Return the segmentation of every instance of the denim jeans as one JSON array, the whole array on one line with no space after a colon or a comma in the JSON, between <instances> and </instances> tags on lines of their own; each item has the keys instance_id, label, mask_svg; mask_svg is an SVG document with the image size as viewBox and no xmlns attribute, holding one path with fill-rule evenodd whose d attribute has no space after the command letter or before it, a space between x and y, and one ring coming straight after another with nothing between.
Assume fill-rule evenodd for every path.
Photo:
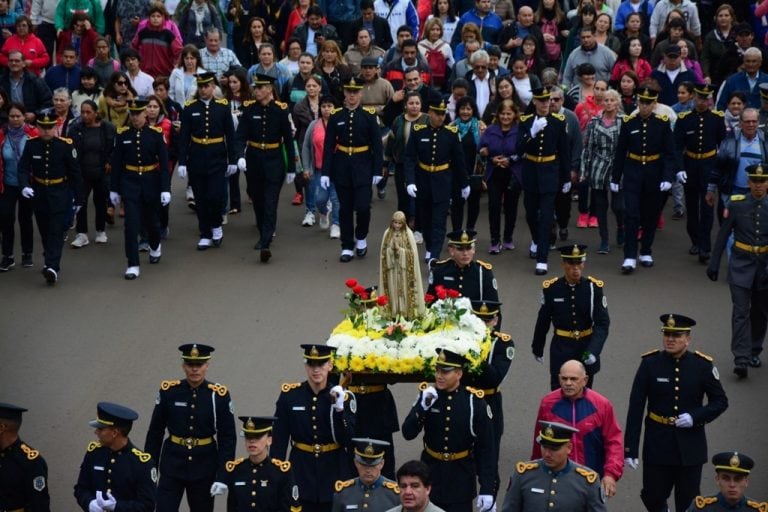
<instances>
[{"instance_id":1,"label":"denim jeans","mask_svg":"<svg viewBox=\"0 0 768 512\"><path fill-rule=\"evenodd\" d=\"M308 213L314 213L316 209L316 197L317 191L320 187L320 171L315 170L305 186L305 198L304 196L306 211Z\"/></svg>"},{"instance_id":2,"label":"denim jeans","mask_svg":"<svg viewBox=\"0 0 768 512\"><path fill-rule=\"evenodd\" d=\"M307 190L313 190L314 202L317 207L318 212L322 215L328 214L327 202L330 200L332 208L331 215L331 224L340 225L339 216L340 204L334 184L330 182L328 189L323 189L320 184L321 171L316 169L311 178L310 185Z\"/></svg>"}]
</instances>

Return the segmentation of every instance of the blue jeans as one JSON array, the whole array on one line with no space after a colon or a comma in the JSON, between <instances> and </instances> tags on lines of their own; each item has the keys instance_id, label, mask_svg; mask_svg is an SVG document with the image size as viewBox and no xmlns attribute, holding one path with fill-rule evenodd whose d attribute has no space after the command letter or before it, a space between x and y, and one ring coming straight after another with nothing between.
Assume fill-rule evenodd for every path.
<instances>
[{"instance_id":1,"label":"blue jeans","mask_svg":"<svg viewBox=\"0 0 768 512\"><path fill-rule=\"evenodd\" d=\"M334 184L330 183L328 189L323 189L320 185L321 171L315 170L310 181L310 186L306 188L308 198L312 190L313 199L319 213L323 215L328 213L327 203L330 198L332 207L331 218L331 224L338 225L340 224L339 218L340 204Z\"/></svg>"},{"instance_id":2,"label":"blue jeans","mask_svg":"<svg viewBox=\"0 0 768 512\"><path fill-rule=\"evenodd\" d=\"M316 189L320 189L320 172L316 169L304 187L305 191L305 204L307 213L314 213L316 209Z\"/></svg>"}]
</instances>

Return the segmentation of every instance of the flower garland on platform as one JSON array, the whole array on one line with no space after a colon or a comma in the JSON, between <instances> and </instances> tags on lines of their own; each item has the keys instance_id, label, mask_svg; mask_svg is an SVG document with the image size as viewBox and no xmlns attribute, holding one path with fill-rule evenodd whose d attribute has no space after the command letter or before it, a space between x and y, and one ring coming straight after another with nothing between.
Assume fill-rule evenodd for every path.
<instances>
[{"instance_id":1,"label":"flower garland on platform","mask_svg":"<svg viewBox=\"0 0 768 512\"><path fill-rule=\"evenodd\" d=\"M348 279L345 285L351 290L345 295L349 306L345 313L346 318L334 328L326 344L335 348L334 368L339 371L366 372L378 372L398 374L419 374L432 375L434 371L433 365L437 348L444 348L463 355L469 360L469 372L478 372L483 362L487 359L492 343L489 330L483 321L471 312L471 302L456 291L437 286L434 295L426 294L425 301L428 307L424 316L414 320L406 320L400 317L390 318L387 307L388 301L386 295L376 296L375 288L366 289L354 279Z\"/></svg>"}]
</instances>

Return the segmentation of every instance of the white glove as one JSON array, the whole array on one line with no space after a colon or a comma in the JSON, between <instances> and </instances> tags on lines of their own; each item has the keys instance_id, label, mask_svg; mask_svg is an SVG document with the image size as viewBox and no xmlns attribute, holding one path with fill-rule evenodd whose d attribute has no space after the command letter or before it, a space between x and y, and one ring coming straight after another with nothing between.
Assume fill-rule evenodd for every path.
<instances>
[{"instance_id":1,"label":"white glove","mask_svg":"<svg viewBox=\"0 0 768 512\"><path fill-rule=\"evenodd\" d=\"M477 495L476 505L478 512L483 512L490 511L494 505L494 501L493 496L489 495Z\"/></svg>"},{"instance_id":2,"label":"white glove","mask_svg":"<svg viewBox=\"0 0 768 512\"><path fill-rule=\"evenodd\" d=\"M110 201L114 206L118 206L121 202L121 196L116 192L110 192Z\"/></svg>"},{"instance_id":3,"label":"white glove","mask_svg":"<svg viewBox=\"0 0 768 512\"><path fill-rule=\"evenodd\" d=\"M428 386L422 393L420 404L423 410L428 411L431 406L437 398L438 396L436 389L432 386Z\"/></svg>"},{"instance_id":4,"label":"white glove","mask_svg":"<svg viewBox=\"0 0 768 512\"><path fill-rule=\"evenodd\" d=\"M30 187L24 187L21 193L23 197L27 199L31 199L34 195L34 190Z\"/></svg>"},{"instance_id":5,"label":"white glove","mask_svg":"<svg viewBox=\"0 0 768 512\"><path fill-rule=\"evenodd\" d=\"M679 171L676 175L677 181L682 184L685 184L687 181L687 175L686 171L682 170L684 171Z\"/></svg>"},{"instance_id":6,"label":"white glove","mask_svg":"<svg viewBox=\"0 0 768 512\"><path fill-rule=\"evenodd\" d=\"M106 494L107 499L104 499L100 491L97 491L97 503L103 510L108 511L112 511L116 508L117 502L113 496L108 492Z\"/></svg>"},{"instance_id":7,"label":"white glove","mask_svg":"<svg viewBox=\"0 0 768 512\"><path fill-rule=\"evenodd\" d=\"M330 178L327 176L321 176L320 181L320 185L323 190L327 190L329 188L330 184Z\"/></svg>"},{"instance_id":8,"label":"white glove","mask_svg":"<svg viewBox=\"0 0 768 512\"><path fill-rule=\"evenodd\" d=\"M415 184L409 184L411 185L407 185L406 190L408 195L413 198L416 198L417 194L417 188Z\"/></svg>"},{"instance_id":9,"label":"white glove","mask_svg":"<svg viewBox=\"0 0 768 512\"><path fill-rule=\"evenodd\" d=\"M296 176L296 173L287 173L286 176L286 183L288 184L293 184Z\"/></svg>"},{"instance_id":10,"label":"white glove","mask_svg":"<svg viewBox=\"0 0 768 512\"><path fill-rule=\"evenodd\" d=\"M693 425L693 421L691 415L688 413L683 413L676 418L675 422L675 426L679 428L691 428Z\"/></svg>"},{"instance_id":11,"label":"white glove","mask_svg":"<svg viewBox=\"0 0 768 512\"><path fill-rule=\"evenodd\" d=\"M228 165L226 170L225 173L225 177L229 177L237 173L238 170L238 166L234 164L229 164L231 165Z\"/></svg>"},{"instance_id":12,"label":"white glove","mask_svg":"<svg viewBox=\"0 0 768 512\"><path fill-rule=\"evenodd\" d=\"M610 188L611 192L616 193L618 193L620 189L620 185L616 183L611 182L610 184Z\"/></svg>"},{"instance_id":13,"label":"white glove","mask_svg":"<svg viewBox=\"0 0 768 512\"><path fill-rule=\"evenodd\" d=\"M544 363L544 358L540 356L536 356L534 355L536 362L543 365Z\"/></svg>"},{"instance_id":14,"label":"white glove","mask_svg":"<svg viewBox=\"0 0 768 512\"><path fill-rule=\"evenodd\" d=\"M569 193L572 185L570 181L567 182L562 185L562 193L565 194Z\"/></svg>"},{"instance_id":15,"label":"white glove","mask_svg":"<svg viewBox=\"0 0 768 512\"><path fill-rule=\"evenodd\" d=\"M591 365L595 363L596 363L597 359L595 355L590 353L590 354L587 359L582 362L586 365Z\"/></svg>"},{"instance_id":16,"label":"white glove","mask_svg":"<svg viewBox=\"0 0 768 512\"><path fill-rule=\"evenodd\" d=\"M247 168L246 159L242 157L240 158L239 158L237 162L237 166L241 171L246 172Z\"/></svg>"},{"instance_id":17,"label":"white glove","mask_svg":"<svg viewBox=\"0 0 768 512\"><path fill-rule=\"evenodd\" d=\"M228 489L227 485L221 482L216 481L212 485L210 489L210 494L213 498L213 496L222 495L226 493Z\"/></svg>"},{"instance_id":18,"label":"white glove","mask_svg":"<svg viewBox=\"0 0 768 512\"><path fill-rule=\"evenodd\" d=\"M97 500L95 499L89 503L88 511L91 512L103 512L103 510L98 504ZM96 491L99 492L100 494L100 491Z\"/></svg>"},{"instance_id":19,"label":"white glove","mask_svg":"<svg viewBox=\"0 0 768 512\"><path fill-rule=\"evenodd\" d=\"M461 193L461 197L465 200L467 200L469 196L471 191L469 186L465 186L467 187L462 188Z\"/></svg>"},{"instance_id":20,"label":"white glove","mask_svg":"<svg viewBox=\"0 0 768 512\"><path fill-rule=\"evenodd\" d=\"M665 192L670 190L672 186L672 185L670 182L666 181L662 181L659 188L661 192Z\"/></svg>"},{"instance_id":21,"label":"white glove","mask_svg":"<svg viewBox=\"0 0 768 512\"><path fill-rule=\"evenodd\" d=\"M541 117L536 119L533 123L530 131L531 137L536 137L538 133L542 131L546 127L548 123L546 117Z\"/></svg>"},{"instance_id":22,"label":"white glove","mask_svg":"<svg viewBox=\"0 0 768 512\"><path fill-rule=\"evenodd\" d=\"M337 385L332 387L330 391L331 394L336 397L333 407L338 413L344 409L345 393L343 386Z\"/></svg>"},{"instance_id":23,"label":"white glove","mask_svg":"<svg viewBox=\"0 0 768 512\"><path fill-rule=\"evenodd\" d=\"M518 161L520 157L517 155L512 155L509 157L511 162L516 162Z\"/></svg>"},{"instance_id":24,"label":"white glove","mask_svg":"<svg viewBox=\"0 0 768 512\"><path fill-rule=\"evenodd\" d=\"M376 175L372 177L372 185L375 186L379 184L382 181L383 177L378 175Z\"/></svg>"},{"instance_id":25,"label":"white glove","mask_svg":"<svg viewBox=\"0 0 768 512\"><path fill-rule=\"evenodd\" d=\"M177 171L179 177L183 179L187 179L187 167L184 165L179 165Z\"/></svg>"},{"instance_id":26,"label":"white glove","mask_svg":"<svg viewBox=\"0 0 768 512\"><path fill-rule=\"evenodd\" d=\"M73 210L73 214L76 215L78 214L82 207L83 206L77 205L73 205L72 210Z\"/></svg>"},{"instance_id":27,"label":"white glove","mask_svg":"<svg viewBox=\"0 0 768 512\"><path fill-rule=\"evenodd\" d=\"M628 466L634 470L636 470L639 466L639 459L637 458L625 458L624 461L625 466Z\"/></svg>"},{"instance_id":28,"label":"white glove","mask_svg":"<svg viewBox=\"0 0 768 512\"><path fill-rule=\"evenodd\" d=\"M160 197L161 205L163 206L167 206L171 201L171 196L170 192L161 192Z\"/></svg>"}]
</instances>

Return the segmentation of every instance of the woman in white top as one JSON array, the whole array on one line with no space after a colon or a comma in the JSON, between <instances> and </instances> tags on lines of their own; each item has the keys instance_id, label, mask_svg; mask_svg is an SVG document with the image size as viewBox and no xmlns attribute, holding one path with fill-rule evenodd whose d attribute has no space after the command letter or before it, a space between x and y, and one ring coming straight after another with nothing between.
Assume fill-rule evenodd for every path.
<instances>
[{"instance_id":1,"label":"woman in white top","mask_svg":"<svg viewBox=\"0 0 768 512\"><path fill-rule=\"evenodd\" d=\"M206 72L203 68L199 51L194 45L185 45L180 56L180 63L172 72L169 78L170 84L169 96L174 101L182 105L196 93L197 89L196 74Z\"/></svg>"},{"instance_id":2,"label":"woman in white top","mask_svg":"<svg viewBox=\"0 0 768 512\"><path fill-rule=\"evenodd\" d=\"M529 74L527 65L524 57L519 56L514 58L510 66L512 73L512 79L517 96L521 103L527 108L532 98L532 90L541 86L541 80L535 75Z\"/></svg>"},{"instance_id":3,"label":"woman in white top","mask_svg":"<svg viewBox=\"0 0 768 512\"><path fill-rule=\"evenodd\" d=\"M442 39L446 42L450 44L452 38L458 24L459 18L456 14L454 9L453 4L450 0L437 0L434 4L432 14L426 19L428 21L433 18L438 18L442 22L443 30ZM422 33L423 38L426 34Z\"/></svg>"},{"instance_id":4,"label":"woman in white top","mask_svg":"<svg viewBox=\"0 0 768 512\"><path fill-rule=\"evenodd\" d=\"M291 38L287 41L286 48L286 56L277 63L281 65L291 73L291 76L296 76L299 72L299 61L302 51L301 42L296 38Z\"/></svg>"}]
</instances>

